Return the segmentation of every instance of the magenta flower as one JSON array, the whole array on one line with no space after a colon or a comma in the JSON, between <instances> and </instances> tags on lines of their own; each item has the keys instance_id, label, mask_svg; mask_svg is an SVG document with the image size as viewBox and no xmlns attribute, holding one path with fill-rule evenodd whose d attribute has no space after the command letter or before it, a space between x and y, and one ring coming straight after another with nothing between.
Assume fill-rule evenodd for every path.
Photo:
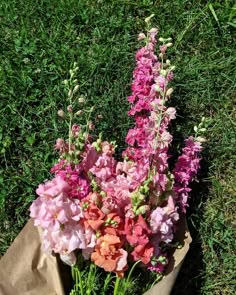
<instances>
[{"instance_id":1,"label":"magenta flower","mask_svg":"<svg viewBox=\"0 0 236 295\"><path fill-rule=\"evenodd\" d=\"M80 166L80 165L75 166L74 168L69 164L56 172L56 175L61 177L70 187L69 197L74 198L82 199L87 196L90 191L90 182L88 178L85 173L84 174Z\"/></svg>"},{"instance_id":2,"label":"magenta flower","mask_svg":"<svg viewBox=\"0 0 236 295\"><path fill-rule=\"evenodd\" d=\"M197 174L198 170L200 166L200 159L199 154L202 148L201 143L194 141L194 137L190 137L185 141L186 143L182 155L178 158L177 162L173 171L175 179L174 191L176 192L177 198L177 202L182 212L185 212L188 205L188 197L191 190L189 187L189 184Z\"/></svg>"}]
</instances>

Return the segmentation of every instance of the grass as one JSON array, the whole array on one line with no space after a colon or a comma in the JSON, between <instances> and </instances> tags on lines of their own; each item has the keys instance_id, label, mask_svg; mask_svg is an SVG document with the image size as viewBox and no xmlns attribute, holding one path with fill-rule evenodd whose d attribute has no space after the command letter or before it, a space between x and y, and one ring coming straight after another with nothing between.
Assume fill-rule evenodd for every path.
<instances>
[{"instance_id":1,"label":"grass","mask_svg":"<svg viewBox=\"0 0 236 295\"><path fill-rule=\"evenodd\" d=\"M207 135L208 141L203 155L202 170L199 183L194 184L188 216L189 226L194 240L172 294L206 294L225 295L234 294L236 261L235 253L236 243L235 220L234 215L236 202L235 183L236 106L235 83L236 71L235 44L235 11L234 1L189 1L185 0L161 1L142 0L138 1L110 1L74 0L62 1L2 0L0 4L1 27L0 34L1 61L0 68L0 110L1 114L0 143L0 256L4 254L29 217L28 207L35 197L34 191L38 184L49 177L48 171L55 159L52 147L56 138L64 136L66 128L56 115L58 108L65 108L65 95L61 82L66 78L73 62L77 61L79 65L80 94L86 96L90 104L96 106L95 117L99 114L105 119L96 122L97 133L102 131L109 140L117 139L121 151L124 146L124 137L131 123L127 116L128 105L125 98L130 94L130 85L134 63L134 53L137 48L136 34L143 29L143 19L155 12L153 24L159 26L162 37L173 37L174 47L170 53L170 58L176 66L176 75L173 83L174 91L172 105L178 109L179 116L171 128L176 138L174 145L178 147L182 139L192 133L192 126L200 121L202 116L209 118L210 122Z\"/></svg>"}]
</instances>

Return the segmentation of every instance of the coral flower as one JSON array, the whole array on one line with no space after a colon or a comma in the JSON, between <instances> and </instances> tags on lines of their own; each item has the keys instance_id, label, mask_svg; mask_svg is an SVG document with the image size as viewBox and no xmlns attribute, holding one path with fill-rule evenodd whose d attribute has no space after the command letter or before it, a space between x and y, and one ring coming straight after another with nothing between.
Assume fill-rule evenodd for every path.
<instances>
[{"instance_id":1,"label":"coral flower","mask_svg":"<svg viewBox=\"0 0 236 295\"><path fill-rule=\"evenodd\" d=\"M154 251L154 247L149 243L146 245L139 245L135 247L133 252L131 254L132 258L136 261L141 260L144 264L148 264L150 261Z\"/></svg>"},{"instance_id":2,"label":"coral flower","mask_svg":"<svg viewBox=\"0 0 236 295\"><path fill-rule=\"evenodd\" d=\"M143 217L140 214L136 222L132 219L130 218L126 218L125 223L125 232L127 241L133 246L140 245L146 245L149 241L149 237L147 237L151 234L151 230L149 229L147 224Z\"/></svg>"},{"instance_id":3,"label":"coral flower","mask_svg":"<svg viewBox=\"0 0 236 295\"><path fill-rule=\"evenodd\" d=\"M116 213L109 213L106 217L105 221L105 225L103 229L103 232L107 234L110 234L116 236L122 234L124 229L124 223L122 218Z\"/></svg>"},{"instance_id":4,"label":"coral flower","mask_svg":"<svg viewBox=\"0 0 236 295\"><path fill-rule=\"evenodd\" d=\"M96 205L90 204L88 208L84 211L85 223L85 224L87 227L89 226L94 230L96 231L104 222L103 218L104 218L105 215Z\"/></svg>"},{"instance_id":5,"label":"coral flower","mask_svg":"<svg viewBox=\"0 0 236 295\"><path fill-rule=\"evenodd\" d=\"M113 235L105 234L105 235L101 237L97 240L97 244L95 247L95 252L93 252L91 256L91 260L98 266L104 268L105 271L109 272L113 272L117 273L118 276L123 276L124 271L126 270L127 262L127 257L128 253L123 249L121 247L121 242L119 237Z\"/></svg>"}]
</instances>

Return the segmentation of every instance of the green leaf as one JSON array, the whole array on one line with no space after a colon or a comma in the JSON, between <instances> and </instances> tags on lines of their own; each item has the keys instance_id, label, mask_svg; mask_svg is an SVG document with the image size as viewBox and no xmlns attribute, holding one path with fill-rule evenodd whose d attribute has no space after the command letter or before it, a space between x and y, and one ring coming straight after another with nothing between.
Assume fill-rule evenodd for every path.
<instances>
[{"instance_id":1,"label":"green leaf","mask_svg":"<svg viewBox=\"0 0 236 295\"><path fill-rule=\"evenodd\" d=\"M220 26L220 24L218 18L214 9L213 5L210 3L209 6L209 8L214 18L219 26Z\"/></svg>"}]
</instances>

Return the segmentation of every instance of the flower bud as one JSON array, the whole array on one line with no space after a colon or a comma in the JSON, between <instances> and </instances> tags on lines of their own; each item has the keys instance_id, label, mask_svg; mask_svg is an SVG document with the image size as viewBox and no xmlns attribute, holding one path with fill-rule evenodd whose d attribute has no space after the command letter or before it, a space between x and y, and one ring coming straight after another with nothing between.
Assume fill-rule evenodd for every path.
<instances>
[{"instance_id":1,"label":"flower bud","mask_svg":"<svg viewBox=\"0 0 236 295\"><path fill-rule=\"evenodd\" d=\"M24 58L23 61L25 64L29 63L30 61L30 59L28 58Z\"/></svg>"},{"instance_id":2,"label":"flower bud","mask_svg":"<svg viewBox=\"0 0 236 295\"><path fill-rule=\"evenodd\" d=\"M174 44L172 43L168 43L167 42L166 47L170 47Z\"/></svg>"},{"instance_id":3,"label":"flower bud","mask_svg":"<svg viewBox=\"0 0 236 295\"><path fill-rule=\"evenodd\" d=\"M70 156L73 156L74 153L75 152L71 150L68 152Z\"/></svg>"},{"instance_id":4,"label":"flower bud","mask_svg":"<svg viewBox=\"0 0 236 295\"><path fill-rule=\"evenodd\" d=\"M161 90L160 86L156 84L154 87L155 91L160 92Z\"/></svg>"},{"instance_id":5,"label":"flower bud","mask_svg":"<svg viewBox=\"0 0 236 295\"><path fill-rule=\"evenodd\" d=\"M90 135L86 132L84 132L83 135L84 139L87 140L89 136Z\"/></svg>"},{"instance_id":6,"label":"flower bud","mask_svg":"<svg viewBox=\"0 0 236 295\"><path fill-rule=\"evenodd\" d=\"M81 104L85 102L85 101L84 97L80 97L78 100L80 104L81 102Z\"/></svg>"},{"instance_id":7,"label":"flower bud","mask_svg":"<svg viewBox=\"0 0 236 295\"><path fill-rule=\"evenodd\" d=\"M168 65L170 65L170 60L168 58L166 61L167 66Z\"/></svg>"},{"instance_id":8,"label":"flower bud","mask_svg":"<svg viewBox=\"0 0 236 295\"><path fill-rule=\"evenodd\" d=\"M71 89L70 89L68 93L68 97L72 97L73 93Z\"/></svg>"},{"instance_id":9,"label":"flower bud","mask_svg":"<svg viewBox=\"0 0 236 295\"><path fill-rule=\"evenodd\" d=\"M143 33L139 33L138 37L138 41L142 40L146 38L146 35Z\"/></svg>"},{"instance_id":10,"label":"flower bud","mask_svg":"<svg viewBox=\"0 0 236 295\"><path fill-rule=\"evenodd\" d=\"M143 205L136 210L136 215L142 214L142 215L146 213L150 208L148 205Z\"/></svg>"},{"instance_id":11,"label":"flower bud","mask_svg":"<svg viewBox=\"0 0 236 295\"><path fill-rule=\"evenodd\" d=\"M169 88L166 93L166 96L170 96L173 92L174 91L173 88Z\"/></svg>"},{"instance_id":12,"label":"flower bud","mask_svg":"<svg viewBox=\"0 0 236 295\"><path fill-rule=\"evenodd\" d=\"M88 127L89 125L89 130L94 130L95 127L93 123L91 122L93 121L90 121Z\"/></svg>"},{"instance_id":13,"label":"flower bud","mask_svg":"<svg viewBox=\"0 0 236 295\"><path fill-rule=\"evenodd\" d=\"M151 31L150 29L149 33L153 33L154 34L158 32L158 29L156 28L151 28Z\"/></svg>"},{"instance_id":14,"label":"flower bud","mask_svg":"<svg viewBox=\"0 0 236 295\"><path fill-rule=\"evenodd\" d=\"M65 114L63 110L61 108L60 111L59 109L57 113L59 117L64 118Z\"/></svg>"},{"instance_id":15,"label":"flower bud","mask_svg":"<svg viewBox=\"0 0 236 295\"><path fill-rule=\"evenodd\" d=\"M145 22L148 23L150 22L151 18L152 18L156 15L154 14L150 15L149 17L145 18Z\"/></svg>"},{"instance_id":16,"label":"flower bud","mask_svg":"<svg viewBox=\"0 0 236 295\"><path fill-rule=\"evenodd\" d=\"M82 114L82 110L80 110L75 113L76 116L80 116Z\"/></svg>"},{"instance_id":17,"label":"flower bud","mask_svg":"<svg viewBox=\"0 0 236 295\"><path fill-rule=\"evenodd\" d=\"M81 154L81 151L76 151L75 153L78 158Z\"/></svg>"},{"instance_id":18,"label":"flower bud","mask_svg":"<svg viewBox=\"0 0 236 295\"><path fill-rule=\"evenodd\" d=\"M74 112L73 111L72 105L68 105L70 106L67 106L67 111L70 113Z\"/></svg>"},{"instance_id":19,"label":"flower bud","mask_svg":"<svg viewBox=\"0 0 236 295\"><path fill-rule=\"evenodd\" d=\"M36 72L36 74L41 72L41 69L37 68L34 72L35 74Z\"/></svg>"},{"instance_id":20,"label":"flower bud","mask_svg":"<svg viewBox=\"0 0 236 295\"><path fill-rule=\"evenodd\" d=\"M160 72L161 75L165 77L167 75L167 71L162 69Z\"/></svg>"},{"instance_id":21,"label":"flower bud","mask_svg":"<svg viewBox=\"0 0 236 295\"><path fill-rule=\"evenodd\" d=\"M102 197L103 198L105 198L107 195L105 191L101 191L100 194Z\"/></svg>"},{"instance_id":22,"label":"flower bud","mask_svg":"<svg viewBox=\"0 0 236 295\"><path fill-rule=\"evenodd\" d=\"M200 136L196 138L196 142L197 141L201 143L203 143L207 141L207 139L203 137Z\"/></svg>"},{"instance_id":23,"label":"flower bud","mask_svg":"<svg viewBox=\"0 0 236 295\"><path fill-rule=\"evenodd\" d=\"M164 42L164 38L160 37L159 40L160 42Z\"/></svg>"},{"instance_id":24,"label":"flower bud","mask_svg":"<svg viewBox=\"0 0 236 295\"><path fill-rule=\"evenodd\" d=\"M165 45L161 45L160 48L161 53L164 54L165 54L166 50L167 50L167 46Z\"/></svg>"},{"instance_id":25,"label":"flower bud","mask_svg":"<svg viewBox=\"0 0 236 295\"><path fill-rule=\"evenodd\" d=\"M74 95L79 89L79 85L76 85L73 90Z\"/></svg>"}]
</instances>

